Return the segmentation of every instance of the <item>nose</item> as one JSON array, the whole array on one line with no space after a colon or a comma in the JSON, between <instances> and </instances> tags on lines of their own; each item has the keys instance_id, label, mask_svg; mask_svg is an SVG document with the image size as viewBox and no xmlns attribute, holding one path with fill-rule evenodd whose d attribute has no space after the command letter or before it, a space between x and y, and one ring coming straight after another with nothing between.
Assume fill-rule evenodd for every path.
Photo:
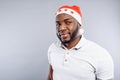
<instances>
[{"instance_id":1,"label":"nose","mask_svg":"<svg viewBox=\"0 0 120 80\"><path fill-rule=\"evenodd\" d=\"M59 31L63 31L66 30L66 25L67 24L63 23L59 26Z\"/></svg>"}]
</instances>

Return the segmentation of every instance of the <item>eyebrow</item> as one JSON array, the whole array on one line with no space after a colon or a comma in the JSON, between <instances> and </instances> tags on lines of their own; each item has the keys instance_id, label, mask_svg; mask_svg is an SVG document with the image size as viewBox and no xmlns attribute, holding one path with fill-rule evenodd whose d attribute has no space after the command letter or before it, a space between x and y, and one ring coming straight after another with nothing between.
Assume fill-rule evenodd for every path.
<instances>
[{"instance_id":1,"label":"eyebrow","mask_svg":"<svg viewBox=\"0 0 120 80\"><path fill-rule=\"evenodd\" d=\"M74 18L67 18L62 21L67 21L72 19ZM60 21L55 21L58 22Z\"/></svg>"}]
</instances>

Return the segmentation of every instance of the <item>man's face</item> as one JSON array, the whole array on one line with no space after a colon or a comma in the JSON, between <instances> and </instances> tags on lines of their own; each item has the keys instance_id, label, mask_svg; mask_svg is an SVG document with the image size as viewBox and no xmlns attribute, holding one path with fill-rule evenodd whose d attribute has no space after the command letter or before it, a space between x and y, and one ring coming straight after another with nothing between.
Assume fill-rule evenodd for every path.
<instances>
[{"instance_id":1,"label":"man's face","mask_svg":"<svg viewBox=\"0 0 120 80\"><path fill-rule=\"evenodd\" d=\"M56 18L56 33L58 37L61 41L63 43L68 43L74 40L78 33L78 30L80 26L79 26L77 21L71 16L67 14L59 14Z\"/></svg>"}]
</instances>

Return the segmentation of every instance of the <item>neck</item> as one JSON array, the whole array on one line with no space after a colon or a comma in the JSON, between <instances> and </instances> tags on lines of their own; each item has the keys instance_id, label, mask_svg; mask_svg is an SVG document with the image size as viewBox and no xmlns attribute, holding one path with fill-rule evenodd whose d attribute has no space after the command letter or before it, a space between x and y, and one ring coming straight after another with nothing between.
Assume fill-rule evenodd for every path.
<instances>
[{"instance_id":1,"label":"neck","mask_svg":"<svg viewBox=\"0 0 120 80\"><path fill-rule=\"evenodd\" d=\"M73 41L69 43L65 43L64 45L67 49L71 49L73 47L77 45L81 38L81 36L76 36L76 37Z\"/></svg>"}]
</instances>

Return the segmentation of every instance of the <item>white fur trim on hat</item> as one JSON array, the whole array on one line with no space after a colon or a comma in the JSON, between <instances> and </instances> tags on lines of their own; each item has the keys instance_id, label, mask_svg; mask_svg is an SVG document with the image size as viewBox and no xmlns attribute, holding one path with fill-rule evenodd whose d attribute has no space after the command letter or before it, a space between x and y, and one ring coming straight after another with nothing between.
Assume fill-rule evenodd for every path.
<instances>
[{"instance_id":1,"label":"white fur trim on hat","mask_svg":"<svg viewBox=\"0 0 120 80\"><path fill-rule=\"evenodd\" d=\"M59 12L59 9L56 14L56 16L60 14L65 13L72 16L73 17L82 25L82 22L80 14L79 14L75 11L71 9L67 8L62 8L62 10L61 8Z\"/></svg>"}]
</instances>

